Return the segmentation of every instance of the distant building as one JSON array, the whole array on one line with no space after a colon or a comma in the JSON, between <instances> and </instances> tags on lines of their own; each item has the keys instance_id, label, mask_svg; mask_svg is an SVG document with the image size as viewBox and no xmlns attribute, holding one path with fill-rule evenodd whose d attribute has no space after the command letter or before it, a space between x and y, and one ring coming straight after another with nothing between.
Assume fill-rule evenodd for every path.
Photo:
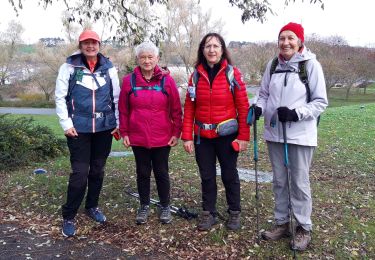
<instances>
[{"instance_id":1,"label":"distant building","mask_svg":"<svg viewBox=\"0 0 375 260\"><path fill-rule=\"evenodd\" d=\"M48 37L46 38L40 38L39 41L41 43L45 46L48 47L55 47L61 45L63 45L65 42L65 40L59 37L57 38Z\"/></svg>"},{"instance_id":2,"label":"distant building","mask_svg":"<svg viewBox=\"0 0 375 260\"><path fill-rule=\"evenodd\" d=\"M230 43L229 41L228 48L235 49L236 49L246 46L253 44L254 43L249 42L241 41L243 42L239 41L231 41Z\"/></svg>"}]
</instances>

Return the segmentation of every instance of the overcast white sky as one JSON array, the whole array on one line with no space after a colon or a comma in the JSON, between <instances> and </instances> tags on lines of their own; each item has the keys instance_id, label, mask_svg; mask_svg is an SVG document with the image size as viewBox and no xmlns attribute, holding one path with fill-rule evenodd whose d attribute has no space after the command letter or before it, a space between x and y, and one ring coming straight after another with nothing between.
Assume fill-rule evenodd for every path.
<instances>
[{"instance_id":1,"label":"overcast white sky","mask_svg":"<svg viewBox=\"0 0 375 260\"><path fill-rule=\"evenodd\" d=\"M322 10L318 5L309 4L310 0L296 0L296 3L286 7L283 6L284 0L270 0L274 9L278 14L278 16L269 15L267 21L263 24L253 21L242 24L240 17L241 12L235 7L231 7L228 0L201 0L201 4L204 9L211 9L213 18L221 18L224 22L225 26L224 28L226 41L250 41L254 42L263 41L276 41L277 35L281 27L290 21L302 23L305 29L305 34L317 34L321 36L341 35L352 45L370 46L375 47L375 33L374 24L375 0L358 0L354 1L342 0L324 0L326 9ZM24 0L24 10L21 10L20 14L17 18L15 14L7 0L2 0L0 12L0 30L4 31L9 21L13 19L20 21L26 30L23 36L25 42L32 43L43 37L64 37L61 28L61 19L60 17L64 7L62 3L56 3L45 11L42 7L37 7L36 0L32 1L28 1Z\"/></svg>"}]
</instances>

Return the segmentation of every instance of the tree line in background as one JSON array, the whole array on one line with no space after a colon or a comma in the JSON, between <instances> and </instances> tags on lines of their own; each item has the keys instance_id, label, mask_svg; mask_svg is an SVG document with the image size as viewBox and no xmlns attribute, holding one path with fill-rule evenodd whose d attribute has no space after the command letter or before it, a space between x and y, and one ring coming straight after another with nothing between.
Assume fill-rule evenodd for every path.
<instances>
[{"instance_id":1,"label":"tree line in background","mask_svg":"<svg viewBox=\"0 0 375 260\"><path fill-rule=\"evenodd\" d=\"M82 29L92 26L90 19L82 19L80 25L68 22L69 13L65 12L62 18L66 41L59 38L42 38L38 44L32 45L22 45L21 37L24 30L21 24L11 21L6 31L0 33L0 85L4 86L10 83L15 86L13 90L13 95L27 91L31 92L42 93L47 101L53 97L56 79L59 67L65 60L77 47L77 38ZM214 31L222 34L223 20L212 21L210 12L204 12L197 1L179 0L165 2L165 15L160 21L163 25L163 40L159 40L161 55L160 65L170 68L171 72L179 86L185 87L195 61L199 42L206 33ZM332 87L339 86L346 88L348 99L351 87L359 86L365 89L368 83L375 79L375 49L349 46L343 37L335 36L327 38L321 38L315 34L306 39L306 46L316 54L324 69L328 92ZM230 42L228 45L234 64L240 68L247 84L258 85L268 61L277 55L276 43L264 43ZM135 67L134 46L141 38L135 34L125 31L128 41L118 41L114 39L107 39L102 42L102 51L105 55L109 56L118 69L120 78L131 71ZM139 15L146 16L150 15L150 10L147 6L149 0L145 0L132 7ZM149 22L141 19L145 32L152 31Z\"/></svg>"},{"instance_id":2,"label":"tree line in background","mask_svg":"<svg viewBox=\"0 0 375 260\"><path fill-rule=\"evenodd\" d=\"M154 10L168 9L175 1L163 0L140 0L136 1L128 0L83 0L77 1L55 0L38 0L38 5L46 9L57 2L63 2L65 6L65 13L64 22L68 23L73 22L83 25L88 20L95 22L100 21L109 26L107 29L115 30L116 34L115 39L121 42L131 42L135 44L142 42L145 38L149 38L158 45L159 41L162 40L167 33L166 27L158 13L164 15L165 12L158 12ZM270 0L222 0L227 2L233 7L237 8L242 12L240 18L243 23L252 20L256 20L262 23L267 20L268 15L275 15ZM17 14L23 8L23 3L27 0L8 0L9 4L13 7ZM324 0L309 0L310 4L319 6L324 10ZM285 6L295 3L296 0L283 0ZM192 2L193 5L199 4L200 0L186 1L186 3Z\"/></svg>"}]
</instances>

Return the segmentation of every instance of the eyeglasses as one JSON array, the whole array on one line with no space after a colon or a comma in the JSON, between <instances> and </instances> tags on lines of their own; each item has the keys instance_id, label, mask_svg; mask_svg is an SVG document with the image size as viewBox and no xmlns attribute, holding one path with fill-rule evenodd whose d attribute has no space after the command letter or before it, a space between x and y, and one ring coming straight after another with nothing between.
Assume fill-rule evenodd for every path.
<instances>
[{"instance_id":1,"label":"eyeglasses","mask_svg":"<svg viewBox=\"0 0 375 260\"><path fill-rule=\"evenodd\" d=\"M210 45L206 45L205 44L204 49L209 50L212 48L215 50L219 50L222 46L221 45L211 44Z\"/></svg>"}]
</instances>

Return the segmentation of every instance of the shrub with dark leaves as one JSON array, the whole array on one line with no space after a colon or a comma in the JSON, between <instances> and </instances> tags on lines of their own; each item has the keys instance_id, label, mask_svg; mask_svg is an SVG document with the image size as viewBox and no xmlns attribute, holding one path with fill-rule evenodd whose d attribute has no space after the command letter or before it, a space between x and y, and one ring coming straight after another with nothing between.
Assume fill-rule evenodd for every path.
<instances>
[{"instance_id":1,"label":"shrub with dark leaves","mask_svg":"<svg viewBox=\"0 0 375 260\"><path fill-rule=\"evenodd\" d=\"M38 162L62 155L66 150L66 145L65 140L56 137L50 128L36 124L34 120L30 118L20 117L22 118L13 119L6 115L0 115L0 171L3 171L29 165L33 162Z\"/></svg>"}]
</instances>

